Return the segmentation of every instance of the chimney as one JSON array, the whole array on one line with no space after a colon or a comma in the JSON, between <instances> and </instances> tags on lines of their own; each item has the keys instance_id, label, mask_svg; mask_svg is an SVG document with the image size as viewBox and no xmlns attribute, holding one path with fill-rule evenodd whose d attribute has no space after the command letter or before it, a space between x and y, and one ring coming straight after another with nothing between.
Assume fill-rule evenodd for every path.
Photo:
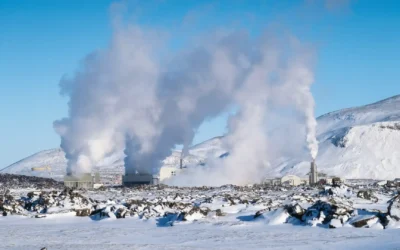
<instances>
[{"instance_id":1,"label":"chimney","mask_svg":"<svg viewBox=\"0 0 400 250\"><path fill-rule=\"evenodd\" d=\"M318 180L317 166L315 162L315 158L311 163L310 171L309 182L310 185L314 185L317 184Z\"/></svg>"}]
</instances>

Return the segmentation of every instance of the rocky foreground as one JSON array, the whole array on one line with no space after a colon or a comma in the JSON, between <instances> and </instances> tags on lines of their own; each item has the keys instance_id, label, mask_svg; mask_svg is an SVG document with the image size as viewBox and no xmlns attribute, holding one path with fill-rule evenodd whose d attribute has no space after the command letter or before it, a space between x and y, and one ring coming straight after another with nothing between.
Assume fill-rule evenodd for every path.
<instances>
[{"instance_id":1,"label":"rocky foreground","mask_svg":"<svg viewBox=\"0 0 400 250\"><path fill-rule=\"evenodd\" d=\"M144 220L149 219L155 219L158 226L172 226L176 223L195 221L207 221L222 218L230 218L241 221L263 220L270 225L289 223L294 225L315 226L329 228L348 227L386 229L391 228L400 228L400 196L396 186L390 185L373 185L369 184L311 187L294 187L257 185L242 187L234 186L187 188L170 187L162 185L154 186L143 186L135 188L111 187L94 190L74 190L61 187L60 183L40 178L31 183L24 177L9 176L5 177L0 175L0 214L4 216L18 215L39 218L61 214L71 214L82 217L89 217L93 220L118 219L133 217Z\"/></svg>"}]
</instances>

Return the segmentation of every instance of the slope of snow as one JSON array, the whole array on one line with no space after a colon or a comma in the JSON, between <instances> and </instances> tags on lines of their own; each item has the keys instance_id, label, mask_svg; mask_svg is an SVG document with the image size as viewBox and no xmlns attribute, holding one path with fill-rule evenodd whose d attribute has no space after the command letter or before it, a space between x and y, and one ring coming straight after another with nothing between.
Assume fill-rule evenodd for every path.
<instances>
[{"instance_id":1,"label":"slope of snow","mask_svg":"<svg viewBox=\"0 0 400 250\"><path fill-rule=\"evenodd\" d=\"M400 99L400 95L376 103L360 107L346 109L329 113L318 118L318 140L320 144L320 153L317 160L319 171L346 178L358 178L391 179L400 177L400 168L396 168L400 162L400 128ZM31 167L41 167L51 165L53 178L60 178L65 173L66 163L63 152L59 149L54 149L40 152L20 161L0 171L2 173L9 173L50 177L48 172L31 171ZM219 157L227 153L223 148L223 137L217 137L189 148L189 155L184 157L184 165L188 166L202 164L206 162L209 157ZM271 169L270 176L279 176L290 173L305 177L309 170L309 163L303 159L285 159ZM102 161L95 169L99 169L100 173L115 173L122 174L124 170L123 162L124 154L110 156ZM171 155L163 161L163 166L179 167L180 151L173 151Z\"/></svg>"},{"instance_id":2,"label":"slope of snow","mask_svg":"<svg viewBox=\"0 0 400 250\"><path fill-rule=\"evenodd\" d=\"M318 158L318 167L320 171L330 175L353 179L359 178L382 179L392 179L400 177L400 144L400 122L380 122L372 124L356 126L333 131L330 137L321 137L320 144L320 152ZM306 162L295 163L293 168L288 171L300 175L304 175L308 173L310 165Z\"/></svg>"},{"instance_id":3,"label":"slope of snow","mask_svg":"<svg viewBox=\"0 0 400 250\"><path fill-rule=\"evenodd\" d=\"M393 121L400 121L400 95L392 97L369 105L359 107L346 109L333 112L324 115L318 118L318 135L331 131L336 131L341 128L351 127L359 125L365 125L374 123L378 122Z\"/></svg>"},{"instance_id":4,"label":"slope of snow","mask_svg":"<svg viewBox=\"0 0 400 250\"><path fill-rule=\"evenodd\" d=\"M32 168L41 167L52 167L52 177L56 179L62 178L63 173L66 168L66 160L64 156L64 152L59 148L57 149L52 149L39 152L23 159L1 170L1 173L18 174L23 175L43 177L50 177L49 171L32 171Z\"/></svg>"},{"instance_id":5,"label":"slope of snow","mask_svg":"<svg viewBox=\"0 0 400 250\"><path fill-rule=\"evenodd\" d=\"M1 170L0 173L18 174L23 175L53 178L58 180L62 179L66 172L67 162L64 152L59 148L57 149L45 150L30 156L19 161ZM189 155L184 157L183 164L187 166L192 165L198 165L204 163L208 157L218 157L227 152L221 149L222 142L221 141L222 137L216 137L196 145L190 148ZM94 172L98 171L101 175L114 174L124 174L124 153L109 156L103 160L96 166L94 168ZM173 151L172 154L163 161L163 166L174 167L178 168L180 163L181 151ZM32 168L38 168L47 167L47 166L51 167L51 171L33 171Z\"/></svg>"}]
</instances>

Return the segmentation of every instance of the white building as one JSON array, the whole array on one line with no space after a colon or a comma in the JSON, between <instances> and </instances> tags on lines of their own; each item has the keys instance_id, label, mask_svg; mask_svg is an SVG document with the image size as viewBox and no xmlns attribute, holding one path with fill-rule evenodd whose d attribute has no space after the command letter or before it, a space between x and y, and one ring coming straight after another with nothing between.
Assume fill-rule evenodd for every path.
<instances>
[{"instance_id":1,"label":"white building","mask_svg":"<svg viewBox=\"0 0 400 250\"><path fill-rule=\"evenodd\" d=\"M280 178L265 179L263 182L264 184L271 185L286 185L295 186L304 185L308 184L308 178L302 178L295 175L287 175Z\"/></svg>"},{"instance_id":2,"label":"white building","mask_svg":"<svg viewBox=\"0 0 400 250\"><path fill-rule=\"evenodd\" d=\"M161 182L178 174L182 171L182 169L177 167L171 167L173 166L167 167L169 166L163 166L160 170L160 180Z\"/></svg>"},{"instance_id":3,"label":"white building","mask_svg":"<svg viewBox=\"0 0 400 250\"><path fill-rule=\"evenodd\" d=\"M281 178L271 178L273 179L268 178L264 180L263 183L263 184L277 186L275 185L280 185L281 183Z\"/></svg>"},{"instance_id":4,"label":"white building","mask_svg":"<svg viewBox=\"0 0 400 250\"><path fill-rule=\"evenodd\" d=\"M293 175L287 175L281 178L281 183L284 185L298 186L303 184L307 184L307 179L305 178L301 178L297 176Z\"/></svg>"}]
</instances>

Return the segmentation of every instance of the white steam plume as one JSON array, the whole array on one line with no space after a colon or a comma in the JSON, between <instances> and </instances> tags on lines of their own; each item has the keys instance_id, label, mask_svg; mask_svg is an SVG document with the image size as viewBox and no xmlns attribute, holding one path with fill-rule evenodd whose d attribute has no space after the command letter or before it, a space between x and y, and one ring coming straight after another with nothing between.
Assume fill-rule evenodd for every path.
<instances>
[{"instance_id":1,"label":"white steam plume","mask_svg":"<svg viewBox=\"0 0 400 250\"><path fill-rule=\"evenodd\" d=\"M313 116L314 103L310 90L313 79L309 50L293 39L287 37L275 42L273 34L267 33L262 38L252 39L244 32L209 33L199 46L194 47L166 58L162 50L163 40L156 32L144 32L139 26L116 26L109 48L93 53L86 58L81 69L72 76L61 81L62 92L70 98L68 117L54 123L55 128L62 138L61 146L66 153L69 173L87 173L105 157L113 153L124 151L126 172L157 173L163 159L170 155L172 149L178 144L183 144L183 156L187 153L196 131L204 120L217 116L234 106L238 108L238 112L229 121L229 133L224 142L230 153L226 159L209 161L207 168L195 168L189 171L195 173L181 176L172 183L184 185L196 185L245 184L258 181L269 168L271 159L281 156L282 151L275 146L281 143L271 137L271 131L276 127L277 121L272 119L283 110L292 110L292 114L285 117L307 131L307 141L312 154L316 156L315 123ZM162 59L156 55L164 55ZM302 135L301 128L298 134Z\"/></svg>"},{"instance_id":2,"label":"white steam plume","mask_svg":"<svg viewBox=\"0 0 400 250\"><path fill-rule=\"evenodd\" d=\"M213 185L234 184L243 185L261 181L270 170L271 161L279 157L291 146L282 144L287 143L298 145L295 141L297 136L304 139L306 137L310 150L314 145L312 140L314 125L311 121L313 116L313 98L310 91L310 87L313 82L312 61L313 54L311 50L291 37L285 37L275 40L271 33L267 33L257 41L247 41L249 50L239 51L242 55L241 60L245 66L236 89L232 93L232 102L240 109L230 120L228 133L224 140L225 147L231 155L223 159L210 160L206 168L193 168L168 181L169 184L194 186L203 185ZM275 131L282 121L289 130L297 130L293 133L283 133ZM297 147L296 151L301 151L301 147Z\"/></svg>"}]
</instances>

